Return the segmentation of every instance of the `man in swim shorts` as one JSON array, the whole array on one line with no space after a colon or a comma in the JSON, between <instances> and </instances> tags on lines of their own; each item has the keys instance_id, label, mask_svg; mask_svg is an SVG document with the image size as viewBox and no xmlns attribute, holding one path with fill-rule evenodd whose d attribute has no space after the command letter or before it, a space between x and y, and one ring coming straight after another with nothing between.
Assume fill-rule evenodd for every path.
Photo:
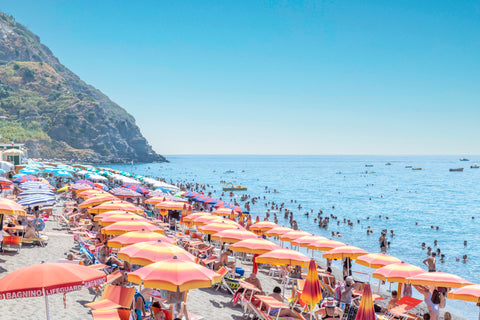
<instances>
[{"instance_id":1,"label":"man in swim shorts","mask_svg":"<svg viewBox=\"0 0 480 320\"><path fill-rule=\"evenodd\" d=\"M431 256L430 256L423 261L423 262L428 268L428 272L436 272L436 253L434 252L432 252Z\"/></svg>"}]
</instances>

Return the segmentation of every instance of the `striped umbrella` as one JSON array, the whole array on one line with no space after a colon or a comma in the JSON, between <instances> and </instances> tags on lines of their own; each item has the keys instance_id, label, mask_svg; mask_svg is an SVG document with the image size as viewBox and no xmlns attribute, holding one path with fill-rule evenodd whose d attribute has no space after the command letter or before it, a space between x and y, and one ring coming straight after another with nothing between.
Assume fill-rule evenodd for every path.
<instances>
[{"instance_id":1,"label":"striped umbrella","mask_svg":"<svg viewBox=\"0 0 480 320\"><path fill-rule=\"evenodd\" d=\"M399 263L402 261L401 260L395 257L382 253L371 253L359 257L357 258L356 263L370 268L377 269L393 263Z\"/></svg>"},{"instance_id":2,"label":"striped umbrella","mask_svg":"<svg viewBox=\"0 0 480 320\"><path fill-rule=\"evenodd\" d=\"M144 242L148 242L161 240L171 244L175 244L175 240L167 237L159 233L147 231L143 229L140 231L133 231L125 233L114 238L108 241L107 245L112 248L120 248L128 246L134 244Z\"/></svg>"},{"instance_id":3,"label":"striped umbrella","mask_svg":"<svg viewBox=\"0 0 480 320\"><path fill-rule=\"evenodd\" d=\"M362 296L358 310L356 315L355 320L375 320L376 318L374 307L373 297L372 292L370 286L371 285L367 283L364 288Z\"/></svg>"},{"instance_id":4,"label":"striped umbrella","mask_svg":"<svg viewBox=\"0 0 480 320\"><path fill-rule=\"evenodd\" d=\"M235 251L256 254L263 254L274 250L283 249L276 244L268 240L260 238L252 239L243 240L232 244L228 247L233 251Z\"/></svg>"},{"instance_id":5,"label":"striped umbrella","mask_svg":"<svg viewBox=\"0 0 480 320\"><path fill-rule=\"evenodd\" d=\"M166 202L162 202L155 205L155 208L162 210L172 210L191 211L191 205L187 203L183 202L169 201L164 201Z\"/></svg>"},{"instance_id":6,"label":"striped umbrella","mask_svg":"<svg viewBox=\"0 0 480 320\"><path fill-rule=\"evenodd\" d=\"M180 223L184 224L189 225L192 223L192 220L198 217L203 216L210 216L210 214L206 212L196 212L186 216L182 216Z\"/></svg>"},{"instance_id":7,"label":"striped umbrella","mask_svg":"<svg viewBox=\"0 0 480 320\"><path fill-rule=\"evenodd\" d=\"M309 263L309 267L303 289L301 295L301 300L310 306L310 319L312 319L314 306L323 299L321 291L321 288L317 271L317 267L315 262L312 258Z\"/></svg>"},{"instance_id":8,"label":"striped umbrella","mask_svg":"<svg viewBox=\"0 0 480 320\"><path fill-rule=\"evenodd\" d=\"M19 186L19 188L23 190L32 189L40 189L51 190L56 189L48 183L46 183L39 181L27 181L29 182L21 183Z\"/></svg>"},{"instance_id":9,"label":"striped umbrella","mask_svg":"<svg viewBox=\"0 0 480 320\"><path fill-rule=\"evenodd\" d=\"M202 216L198 216L192 219L191 220L192 224L195 225L199 226L222 221L221 217L212 215L206 215Z\"/></svg>"},{"instance_id":10,"label":"striped umbrella","mask_svg":"<svg viewBox=\"0 0 480 320\"><path fill-rule=\"evenodd\" d=\"M300 238L306 236L311 236L311 234L307 232L299 230L295 230L297 231L293 231L286 233L285 233L279 236L279 239L283 241L292 241L298 238Z\"/></svg>"},{"instance_id":11,"label":"striped umbrella","mask_svg":"<svg viewBox=\"0 0 480 320\"><path fill-rule=\"evenodd\" d=\"M106 202L114 200L118 200L118 198L113 195L107 194L104 194L89 198L81 203L78 207L81 208L89 208Z\"/></svg>"},{"instance_id":12,"label":"striped umbrella","mask_svg":"<svg viewBox=\"0 0 480 320\"><path fill-rule=\"evenodd\" d=\"M101 229L101 234L114 235L121 235L128 232L133 231L137 231L144 230L152 232L163 233L164 231L156 226L149 223L138 221L121 221L112 224L108 226Z\"/></svg>"},{"instance_id":13,"label":"striped umbrella","mask_svg":"<svg viewBox=\"0 0 480 320\"><path fill-rule=\"evenodd\" d=\"M308 236L304 236L291 241L291 243L293 246L302 247L306 247L313 242L319 241L322 240L326 240L326 238L321 236L314 235L310 235Z\"/></svg>"},{"instance_id":14,"label":"striped umbrella","mask_svg":"<svg viewBox=\"0 0 480 320\"><path fill-rule=\"evenodd\" d=\"M257 235L242 228L239 228L235 229L231 229L218 232L212 235L211 238L213 240L217 240L226 243L234 243L239 242L243 240L250 239L257 239L258 237Z\"/></svg>"},{"instance_id":15,"label":"striped umbrella","mask_svg":"<svg viewBox=\"0 0 480 320\"><path fill-rule=\"evenodd\" d=\"M240 226L238 225L231 224L225 223L210 223L212 224L201 226L197 230L205 234L214 234L221 231L231 229L236 229Z\"/></svg>"},{"instance_id":16,"label":"striped umbrella","mask_svg":"<svg viewBox=\"0 0 480 320\"><path fill-rule=\"evenodd\" d=\"M0 186L3 187L8 187L12 185L13 183L13 182L5 178L1 177L0 178Z\"/></svg>"},{"instance_id":17,"label":"striped umbrella","mask_svg":"<svg viewBox=\"0 0 480 320\"><path fill-rule=\"evenodd\" d=\"M161 239L157 241L143 242L134 244L123 248L118 252L117 257L132 264L136 264L145 266L156 262L171 259L175 256L180 260L185 261L195 261L196 257L184 250L183 248L164 242Z\"/></svg>"},{"instance_id":18,"label":"striped umbrella","mask_svg":"<svg viewBox=\"0 0 480 320\"><path fill-rule=\"evenodd\" d=\"M450 300L451 299L474 302L475 303L480 307L480 285L476 284L478 285L471 285L465 286L461 288L455 289L449 292L448 292L447 296ZM480 318L480 313L479 315L479 320Z\"/></svg>"},{"instance_id":19,"label":"striped umbrella","mask_svg":"<svg viewBox=\"0 0 480 320\"><path fill-rule=\"evenodd\" d=\"M145 211L144 210L128 202L122 201L112 201L110 202L105 202L97 206L87 209L91 213L102 213L108 211L118 210L131 212L136 213L142 213Z\"/></svg>"},{"instance_id":20,"label":"striped umbrella","mask_svg":"<svg viewBox=\"0 0 480 320\"><path fill-rule=\"evenodd\" d=\"M83 191L77 193L77 196L84 198L82 199L87 199L89 198L98 196L103 195L109 195L109 193L103 190L97 189L92 189Z\"/></svg>"},{"instance_id":21,"label":"striped umbrella","mask_svg":"<svg viewBox=\"0 0 480 320\"><path fill-rule=\"evenodd\" d=\"M143 195L133 190L121 187L118 187L108 191L112 194L118 197L123 198L139 198L143 197Z\"/></svg>"},{"instance_id":22,"label":"striped umbrella","mask_svg":"<svg viewBox=\"0 0 480 320\"><path fill-rule=\"evenodd\" d=\"M293 265L305 267L309 266L310 258L303 254L294 250L288 249L278 249L266 253L261 255L256 258L256 263L261 263L275 265L289 265L293 266Z\"/></svg>"},{"instance_id":23,"label":"striped umbrella","mask_svg":"<svg viewBox=\"0 0 480 320\"><path fill-rule=\"evenodd\" d=\"M4 198L0 198L0 214L15 215L25 216L26 212L22 206L15 202L11 200Z\"/></svg>"},{"instance_id":24,"label":"striped umbrella","mask_svg":"<svg viewBox=\"0 0 480 320\"><path fill-rule=\"evenodd\" d=\"M230 216L230 215L233 211L234 215L238 215L238 213L235 213L232 209L224 208L219 208L212 212L212 214L219 216Z\"/></svg>"},{"instance_id":25,"label":"striped umbrella","mask_svg":"<svg viewBox=\"0 0 480 320\"><path fill-rule=\"evenodd\" d=\"M407 279L411 284L416 285L425 285L437 287L457 288L462 287L474 284L456 275L439 271L437 272L427 272L415 275Z\"/></svg>"},{"instance_id":26,"label":"striped umbrella","mask_svg":"<svg viewBox=\"0 0 480 320\"><path fill-rule=\"evenodd\" d=\"M119 214L121 215L110 215L101 219L98 223L103 226L107 226L117 222L126 221L137 221L144 222L152 224L154 224L154 222L152 221L137 215Z\"/></svg>"},{"instance_id":27,"label":"striped umbrella","mask_svg":"<svg viewBox=\"0 0 480 320\"><path fill-rule=\"evenodd\" d=\"M54 193L49 189L27 189L19 194L18 196L21 197L40 194L47 195L54 197Z\"/></svg>"},{"instance_id":28,"label":"striped umbrella","mask_svg":"<svg viewBox=\"0 0 480 320\"><path fill-rule=\"evenodd\" d=\"M339 241L328 239L324 240L321 240L313 242L307 245L307 248L320 251L328 251L338 247L344 246L345 244Z\"/></svg>"},{"instance_id":29,"label":"striped umbrella","mask_svg":"<svg viewBox=\"0 0 480 320\"><path fill-rule=\"evenodd\" d=\"M294 231L293 229L286 227L276 227L265 232L264 235L269 236L273 236L278 237L286 233Z\"/></svg>"},{"instance_id":30,"label":"striped umbrella","mask_svg":"<svg viewBox=\"0 0 480 320\"><path fill-rule=\"evenodd\" d=\"M109 211L99 214L95 215L93 219L95 221L100 221L105 218L114 215L119 215L132 216L136 216L136 214L126 211L114 210L113 211Z\"/></svg>"},{"instance_id":31,"label":"striped umbrella","mask_svg":"<svg viewBox=\"0 0 480 320\"><path fill-rule=\"evenodd\" d=\"M128 274L128 280L130 281L149 288L160 289L176 292L181 292L192 289L201 288L208 288L221 279L220 275L212 270L190 261L181 260L176 257L171 259L151 264Z\"/></svg>"},{"instance_id":32,"label":"striped umbrella","mask_svg":"<svg viewBox=\"0 0 480 320\"><path fill-rule=\"evenodd\" d=\"M250 230L259 231L266 231L279 227L277 224L269 221L263 221L254 224L250 226Z\"/></svg>"},{"instance_id":33,"label":"striped umbrella","mask_svg":"<svg viewBox=\"0 0 480 320\"><path fill-rule=\"evenodd\" d=\"M52 196L40 194L36 194L38 195L32 195L26 196L19 200L17 203L25 207L27 206L31 206L36 205L34 206L47 205L51 205L56 203L58 201Z\"/></svg>"},{"instance_id":34,"label":"striped umbrella","mask_svg":"<svg viewBox=\"0 0 480 320\"><path fill-rule=\"evenodd\" d=\"M147 189L136 184L123 184L122 187L125 188L132 190L143 195L145 195L149 193L149 191Z\"/></svg>"},{"instance_id":35,"label":"striped umbrella","mask_svg":"<svg viewBox=\"0 0 480 320\"><path fill-rule=\"evenodd\" d=\"M380 268L373 273L373 278L379 279L385 281L403 283L408 283L408 278L418 274L424 273L426 271L421 268L404 262L400 262L402 263L391 264L384 267Z\"/></svg>"},{"instance_id":36,"label":"striped umbrella","mask_svg":"<svg viewBox=\"0 0 480 320\"><path fill-rule=\"evenodd\" d=\"M354 246L346 245L344 246L338 247L331 250L323 254L323 258L332 259L341 259L346 258L355 259L360 256L368 254L368 252L360 248Z\"/></svg>"}]
</instances>

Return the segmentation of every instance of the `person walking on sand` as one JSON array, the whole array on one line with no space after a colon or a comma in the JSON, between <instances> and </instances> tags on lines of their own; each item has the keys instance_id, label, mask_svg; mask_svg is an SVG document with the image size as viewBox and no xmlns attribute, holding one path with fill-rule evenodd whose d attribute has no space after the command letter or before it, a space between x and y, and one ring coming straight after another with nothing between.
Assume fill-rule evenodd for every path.
<instances>
[{"instance_id":1,"label":"person walking on sand","mask_svg":"<svg viewBox=\"0 0 480 320\"><path fill-rule=\"evenodd\" d=\"M428 272L436 272L436 253L434 252L432 252L431 256L427 257L423 262L428 268Z\"/></svg>"}]
</instances>

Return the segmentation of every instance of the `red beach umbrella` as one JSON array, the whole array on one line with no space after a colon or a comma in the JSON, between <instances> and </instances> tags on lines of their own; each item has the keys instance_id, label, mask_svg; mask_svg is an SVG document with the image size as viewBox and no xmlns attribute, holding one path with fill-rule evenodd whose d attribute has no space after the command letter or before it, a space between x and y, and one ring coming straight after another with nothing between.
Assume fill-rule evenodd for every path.
<instances>
[{"instance_id":1,"label":"red beach umbrella","mask_svg":"<svg viewBox=\"0 0 480 320\"><path fill-rule=\"evenodd\" d=\"M5 299L12 299L45 296L46 310L46 316L49 320L48 299L49 295L61 293L66 293L79 290L83 287L87 288L101 284L106 281L106 276L104 272L80 265L65 263L43 263L18 269L8 274L0 279L0 295Z\"/></svg>"}]
</instances>

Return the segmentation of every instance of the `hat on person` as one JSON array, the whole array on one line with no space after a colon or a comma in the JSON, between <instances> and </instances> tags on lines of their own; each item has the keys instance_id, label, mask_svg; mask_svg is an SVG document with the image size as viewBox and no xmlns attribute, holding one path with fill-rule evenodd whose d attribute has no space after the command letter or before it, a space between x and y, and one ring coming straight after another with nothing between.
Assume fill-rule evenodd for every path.
<instances>
[{"instance_id":1,"label":"hat on person","mask_svg":"<svg viewBox=\"0 0 480 320\"><path fill-rule=\"evenodd\" d=\"M349 276L345 278L345 282L348 283L354 283L354 281L353 277Z\"/></svg>"},{"instance_id":2,"label":"hat on person","mask_svg":"<svg viewBox=\"0 0 480 320\"><path fill-rule=\"evenodd\" d=\"M336 306L336 302L332 297L328 297L325 302L325 307L334 307Z\"/></svg>"}]
</instances>

